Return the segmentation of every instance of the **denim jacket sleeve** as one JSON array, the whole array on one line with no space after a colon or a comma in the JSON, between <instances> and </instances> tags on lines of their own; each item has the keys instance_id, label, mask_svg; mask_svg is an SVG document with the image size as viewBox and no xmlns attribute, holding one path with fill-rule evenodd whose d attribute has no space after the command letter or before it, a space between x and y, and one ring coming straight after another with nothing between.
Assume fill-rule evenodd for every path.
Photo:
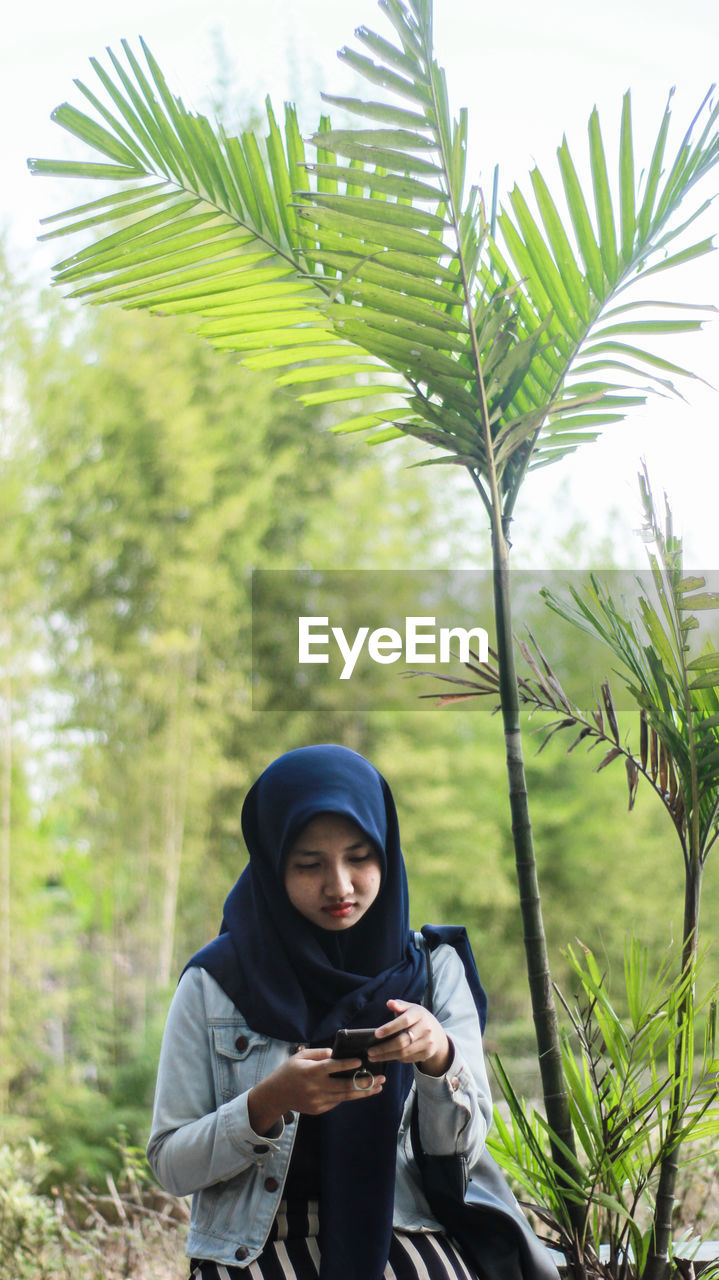
<instances>
[{"instance_id":1,"label":"denim jacket sleeve","mask_svg":"<svg viewBox=\"0 0 719 1280\"><path fill-rule=\"evenodd\" d=\"M432 1077L415 1068L415 1080L417 1089L420 1135L423 1148L428 1154L439 1155L464 1154L472 1166L483 1152L492 1114L492 1103L482 1046L482 1039L478 1016L460 957L452 946L442 944L431 953L434 981L433 1012L442 1025L454 1048L453 1058L446 1072L441 1077Z\"/></svg>"},{"instance_id":2,"label":"denim jacket sleeve","mask_svg":"<svg viewBox=\"0 0 719 1280\"><path fill-rule=\"evenodd\" d=\"M147 1151L148 1160L160 1183L171 1193L182 1196L236 1176L251 1165L261 1164L268 1153L277 1148L284 1127L281 1122L270 1136L259 1136L251 1128L248 1113L248 1089L289 1053L289 1047L253 1032L221 992L228 1009L217 1006L216 992L212 1009L208 1011L205 984L214 981L200 969L192 968L182 976L169 1010L159 1062L152 1129ZM238 1093L237 1081L243 1081Z\"/></svg>"}]
</instances>

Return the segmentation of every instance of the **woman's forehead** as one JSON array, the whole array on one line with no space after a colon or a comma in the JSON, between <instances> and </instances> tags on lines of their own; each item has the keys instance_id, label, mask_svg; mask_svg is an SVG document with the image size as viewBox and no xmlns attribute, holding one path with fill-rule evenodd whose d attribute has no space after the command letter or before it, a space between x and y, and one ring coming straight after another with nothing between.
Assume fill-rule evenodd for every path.
<instances>
[{"instance_id":1,"label":"woman's forehead","mask_svg":"<svg viewBox=\"0 0 719 1280\"><path fill-rule=\"evenodd\" d=\"M290 852L299 847L306 847L314 843L338 843L347 846L371 842L366 832L349 816L341 813L325 812L314 815L303 827L292 842Z\"/></svg>"}]
</instances>

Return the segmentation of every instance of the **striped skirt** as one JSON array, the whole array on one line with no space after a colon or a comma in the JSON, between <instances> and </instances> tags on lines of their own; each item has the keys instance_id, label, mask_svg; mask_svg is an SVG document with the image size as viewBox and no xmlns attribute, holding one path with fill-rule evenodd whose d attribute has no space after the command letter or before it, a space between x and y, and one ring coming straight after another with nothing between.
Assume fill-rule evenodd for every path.
<instances>
[{"instance_id":1,"label":"striped skirt","mask_svg":"<svg viewBox=\"0 0 719 1280\"><path fill-rule=\"evenodd\" d=\"M317 1202L312 1201L299 1211L288 1212L286 1202L281 1203L268 1241L260 1257L243 1268L192 1258L190 1280L318 1280L320 1257L317 1241L318 1227ZM476 1273L445 1234L425 1232L408 1233L394 1230L383 1280L479 1280Z\"/></svg>"}]
</instances>

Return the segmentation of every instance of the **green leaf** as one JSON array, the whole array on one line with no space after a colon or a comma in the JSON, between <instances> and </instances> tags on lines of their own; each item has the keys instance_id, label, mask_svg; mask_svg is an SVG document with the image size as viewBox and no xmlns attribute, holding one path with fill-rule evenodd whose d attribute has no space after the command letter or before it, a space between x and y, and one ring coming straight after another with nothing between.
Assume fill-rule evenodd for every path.
<instances>
[{"instance_id":1,"label":"green leaf","mask_svg":"<svg viewBox=\"0 0 719 1280\"><path fill-rule=\"evenodd\" d=\"M701 655L687 664L687 670L691 671L696 670L719 669L719 653L715 652Z\"/></svg>"},{"instance_id":2,"label":"green leaf","mask_svg":"<svg viewBox=\"0 0 719 1280\"><path fill-rule=\"evenodd\" d=\"M323 249L319 260L343 273L341 293L357 288L364 289L366 281L379 286L390 295L402 298L415 297L445 305L449 302L447 288L435 282L434 275L440 275L444 278L450 274L441 269L435 272L431 267L425 272L419 259L407 259L416 264L416 269L412 274L407 270L394 269L388 262L396 262L398 267L404 265L397 255L386 253L371 255L358 259L354 253L333 253Z\"/></svg>"},{"instance_id":3,"label":"green leaf","mask_svg":"<svg viewBox=\"0 0 719 1280\"><path fill-rule=\"evenodd\" d=\"M140 207L142 201L177 199L177 193L169 190L165 180L118 191L60 213L47 216L39 220L41 225L46 225L66 219L95 212L106 210L109 218L114 216L114 206L126 203L129 209L135 203Z\"/></svg>"},{"instance_id":4,"label":"green leaf","mask_svg":"<svg viewBox=\"0 0 719 1280\"><path fill-rule=\"evenodd\" d=\"M629 91L624 95L622 115L620 145L620 211L622 254L624 263L628 264L632 258L636 226L634 164L631 115L631 97Z\"/></svg>"},{"instance_id":5,"label":"green leaf","mask_svg":"<svg viewBox=\"0 0 719 1280\"><path fill-rule=\"evenodd\" d=\"M176 235L157 244L154 240L147 246L125 253L113 253L106 258L100 257L96 263L90 259L93 270L110 271L123 267L135 267L139 264L151 263L153 276L171 268L188 265L193 261L206 259L210 253L215 255L243 249L248 242L245 235L232 229L232 225L222 224L214 228L207 228ZM60 266L57 270L56 278L59 283L64 283L83 278L86 274L86 266L83 262L76 266ZM125 283L130 280L147 278L148 268L144 266L138 270L117 270L113 277L113 284ZM266 252L256 256L256 261L264 261L270 254ZM82 291L88 293L105 286L101 284Z\"/></svg>"},{"instance_id":6,"label":"green leaf","mask_svg":"<svg viewBox=\"0 0 719 1280\"><path fill-rule=\"evenodd\" d=\"M298 234L298 226L296 214L292 204L292 184L288 170L281 135L274 115L269 97L268 96L265 103L269 126L269 133L267 137L267 152L274 189L272 193L273 202L277 207L284 231L289 242Z\"/></svg>"},{"instance_id":7,"label":"green leaf","mask_svg":"<svg viewBox=\"0 0 719 1280\"><path fill-rule=\"evenodd\" d=\"M364 164L377 166L403 174L439 175L442 169L428 160L410 153L388 149L355 140L351 133L343 133L341 142L334 141L334 150L338 154L361 161ZM319 148L321 135L316 135L311 141Z\"/></svg>"},{"instance_id":8,"label":"green leaf","mask_svg":"<svg viewBox=\"0 0 719 1280\"><path fill-rule=\"evenodd\" d=\"M470 371L457 361L445 356L425 343L404 338L401 334L391 334L384 325L380 328L366 321L351 322L344 321L341 332L390 362L399 365L403 371L410 371L418 381L434 381L435 375L444 379L455 379L462 383L466 382L470 375ZM469 402L475 406L473 398L469 396Z\"/></svg>"},{"instance_id":9,"label":"green leaf","mask_svg":"<svg viewBox=\"0 0 719 1280\"><path fill-rule=\"evenodd\" d=\"M462 322L438 307L429 305L424 300L390 289L363 282L347 283L343 281L342 292L345 297L353 298L374 310L401 317L415 322L420 325L446 332L461 333L467 335L467 326ZM438 300L446 300L444 291L437 289Z\"/></svg>"},{"instance_id":10,"label":"green leaf","mask_svg":"<svg viewBox=\"0 0 719 1280\"><path fill-rule=\"evenodd\" d=\"M670 103L675 89L671 89L647 174L645 194L638 218L638 228L640 243L644 243L647 239L659 182L661 176L664 153L671 115L670 110Z\"/></svg>"},{"instance_id":11,"label":"green leaf","mask_svg":"<svg viewBox=\"0 0 719 1280\"><path fill-rule=\"evenodd\" d=\"M442 242L430 235L388 222L372 221L332 209L319 207L316 203L311 208L299 207L299 217L309 223L335 231L340 236L354 239L360 253L364 254L369 249L395 249L405 254L419 254L434 259L447 255L449 251Z\"/></svg>"},{"instance_id":12,"label":"green leaf","mask_svg":"<svg viewBox=\"0 0 719 1280\"><path fill-rule=\"evenodd\" d=\"M358 39L376 55L414 81L422 74L422 69L419 64L417 56L399 50L384 38L371 31L366 26L361 26L354 31Z\"/></svg>"},{"instance_id":13,"label":"green leaf","mask_svg":"<svg viewBox=\"0 0 719 1280\"><path fill-rule=\"evenodd\" d=\"M257 141L253 133L245 132L242 136L243 151L255 197L261 213L261 225L268 227L269 231L276 243L279 238L279 224L273 195L269 184Z\"/></svg>"},{"instance_id":14,"label":"green leaf","mask_svg":"<svg viewBox=\"0 0 719 1280\"><path fill-rule=\"evenodd\" d=\"M183 216L181 210L176 210L176 217L169 221L165 210L158 215L137 221L134 225L135 234L131 243L133 248L128 251L126 227L94 243L56 265L55 270L68 278L71 271L84 273L89 263L95 271L109 271L115 266L130 266L143 255L154 259L185 245L206 242L229 233L237 235L236 224L231 223L216 211L208 210L206 206L201 213ZM251 243L252 236L243 236L244 244ZM197 202L185 202L186 206L197 208Z\"/></svg>"},{"instance_id":15,"label":"green leaf","mask_svg":"<svg viewBox=\"0 0 719 1280\"><path fill-rule=\"evenodd\" d=\"M355 168L337 165L306 163L303 167L310 173L331 178L335 181L358 187L365 187L400 199L417 200L435 203L446 199L445 194L426 183L404 176L381 173L373 169ZM310 193L301 191L296 194L301 198L312 198Z\"/></svg>"},{"instance_id":16,"label":"green leaf","mask_svg":"<svg viewBox=\"0 0 719 1280\"><path fill-rule=\"evenodd\" d=\"M156 143L151 116L148 118L141 101L118 60L112 52L108 50L109 57L127 97L122 92L102 65L96 58L91 58L90 63L104 88L126 122L130 134L137 139L147 157L150 165L156 165L168 178L174 170L175 159L173 155L171 164L166 161Z\"/></svg>"},{"instance_id":17,"label":"green leaf","mask_svg":"<svg viewBox=\"0 0 719 1280\"><path fill-rule=\"evenodd\" d=\"M391 104L364 101L355 98L337 97L322 92L322 100L341 109L374 119L386 124L414 130L428 129L429 125L424 114L420 114Z\"/></svg>"},{"instance_id":18,"label":"green leaf","mask_svg":"<svg viewBox=\"0 0 719 1280\"><path fill-rule=\"evenodd\" d=\"M651 365L667 372L686 377L696 377L691 372L651 353L628 344L615 341L592 340L584 349L585 355L617 353Z\"/></svg>"},{"instance_id":19,"label":"green leaf","mask_svg":"<svg viewBox=\"0 0 719 1280\"><path fill-rule=\"evenodd\" d=\"M314 344L309 341L311 334L303 329L302 336L307 338L307 345L288 345L282 350L265 351L258 355L248 356L244 363L252 370L265 370L286 367L290 364L300 364L310 360L345 359L352 353L357 351L357 347L340 341Z\"/></svg>"},{"instance_id":20,"label":"green leaf","mask_svg":"<svg viewBox=\"0 0 719 1280\"><path fill-rule=\"evenodd\" d=\"M420 227L436 230L440 233L448 226L444 219L428 212L409 205L373 199L352 197L345 195L317 194L312 197L313 205L333 210L344 216L366 221L373 221L412 229Z\"/></svg>"},{"instance_id":21,"label":"green leaf","mask_svg":"<svg viewBox=\"0 0 719 1280\"><path fill-rule=\"evenodd\" d=\"M376 310L367 305L360 308L335 303L329 310L336 324L346 329L346 321L365 324L404 340L409 347L418 345L467 355L469 351L468 336L463 332L457 333L456 329L432 324L416 323L397 313L393 314ZM462 376L467 376L466 368Z\"/></svg>"},{"instance_id":22,"label":"green leaf","mask_svg":"<svg viewBox=\"0 0 719 1280\"><path fill-rule=\"evenodd\" d=\"M72 212L81 212L102 205L102 209L85 218L55 229L38 237L43 242L93 227L98 227L111 222L132 218L146 209L158 209L158 204L162 206L157 212L146 219L133 222L135 229L160 225L172 217L180 216L198 205L199 201L192 197L185 198L182 194L170 191L164 185L162 190L142 199L124 201L125 191L108 198L113 201L114 207L110 208L105 201L95 201ZM124 227L120 233L120 239L127 239L127 231ZM47 223L55 219L48 218L42 221Z\"/></svg>"},{"instance_id":23,"label":"green leaf","mask_svg":"<svg viewBox=\"0 0 719 1280\"><path fill-rule=\"evenodd\" d=\"M38 175L61 177L68 176L91 179L112 180L124 180L141 175L143 171L138 167L133 167L100 163L72 161L55 161L32 158L27 162L31 173Z\"/></svg>"},{"instance_id":24,"label":"green leaf","mask_svg":"<svg viewBox=\"0 0 719 1280\"><path fill-rule=\"evenodd\" d=\"M564 327L575 339L579 338L581 330L579 318L574 308L565 284L550 255L519 188L515 186L510 197L519 228L522 234L532 267L532 273L540 280L552 307L556 312Z\"/></svg>"},{"instance_id":25,"label":"green leaf","mask_svg":"<svg viewBox=\"0 0 719 1280\"><path fill-rule=\"evenodd\" d=\"M115 136L74 107L66 103L56 109L52 114L53 121L84 142L123 165L129 167L138 173L144 172L142 161L138 158L136 150L119 141Z\"/></svg>"},{"instance_id":26,"label":"green leaf","mask_svg":"<svg viewBox=\"0 0 719 1280\"><path fill-rule=\"evenodd\" d=\"M695 610L704 610L713 609L719 607L719 593L715 592L705 592L687 597L683 602L683 608Z\"/></svg>"},{"instance_id":27,"label":"green leaf","mask_svg":"<svg viewBox=\"0 0 719 1280\"><path fill-rule=\"evenodd\" d=\"M595 204L599 229L600 249L604 271L611 285L617 281L618 268L616 244L616 235L612 203L598 113L594 107L589 123L590 157Z\"/></svg>"},{"instance_id":28,"label":"green leaf","mask_svg":"<svg viewBox=\"0 0 719 1280\"><path fill-rule=\"evenodd\" d=\"M666 257L653 266L643 269L642 278L673 268L706 254L714 249L713 239L709 237L704 240L671 256Z\"/></svg>"},{"instance_id":29,"label":"green leaf","mask_svg":"<svg viewBox=\"0 0 719 1280\"><path fill-rule=\"evenodd\" d=\"M373 384L369 385L357 385L350 387L334 388L324 391L304 393L299 397L303 403L309 406L340 402L380 395L395 395L402 389L392 384Z\"/></svg>"},{"instance_id":30,"label":"green leaf","mask_svg":"<svg viewBox=\"0 0 719 1280\"><path fill-rule=\"evenodd\" d=\"M379 84L380 88L385 88L423 106L431 101L429 92L424 84L414 83L392 72L384 67L379 67L370 59L350 49L340 49L338 57L361 76L372 84Z\"/></svg>"},{"instance_id":31,"label":"green leaf","mask_svg":"<svg viewBox=\"0 0 719 1280\"><path fill-rule=\"evenodd\" d=\"M576 262L567 236L557 210L544 180L536 166L531 173L532 184L539 209L549 240L560 275L575 310L585 324L589 321L588 291Z\"/></svg>"},{"instance_id":32,"label":"green leaf","mask_svg":"<svg viewBox=\"0 0 719 1280\"><path fill-rule=\"evenodd\" d=\"M166 158L170 172L179 178L183 175L190 176L183 151L174 132L168 125L166 119L158 109L156 101L129 48L127 41L122 40L121 44L126 57L135 76L135 84L126 72L118 58L112 51L108 50L109 57L118 76L143 124L152 146L157 154Z\"/></svg>"},{"instance_id":33,"label":"green leaf","mask_svg":"<svg viewBox=\"0 0 719 1280\"><path fill-rule=\"evenodd\" d=\"M251 286L260 291L257 295L266 298L268 289L279 297L285 297L288 287L298 282L290 278L290 270L286 265L262 267L256 264L267 260L267 253L256 255L239 255L235 258L219 259L209 264L205 260L199 267L188 264L181 270L163 275L159 278L147 277L125 289L112 289L112 300L121 302L126 307L164 307L172 300L179 302L196 300L196 312L201 315L204 310L202 299L206 296L221 296L225 292L237 290L245 297L249 297ZM247 265L242 268L243 260Z\"/></svg>"},{"instance_id":34,"label":"green leaf","mask_svg":"<svg viewBox=\"0 0 719 1280\"><path fill-rule=\"evenodd\" d=\"M601 326L597 334L601 338L626 334L659 335L690 332L696 332L702 328L702 321L698 319L690 320L651 320L638 318L634 320Z\"/></svg>"},{"instance_id":35,"label":"green leaf","mask_svg":"<svg viewBox=\"0 0 719 1280\"><path fill-rule=\"evenodd\" d=\"M595 296L601 299L605 295L602 261L585 200L568 147L565 136L557 153L563 183L573 227L584 263L588 279Z\"/></svg>"},{"instance_id":36,"label":"green leaf","mask_svg":"<svg viewBox=\"0 0 719 1280\"><path fill-rule=\"evenodd\" d=\"M691 681L689 687L693 690L708 688L713 688L719 686L719 670L714 669L714 671L705 673Z\"/></svg>"},{"instance_id":37,"label":"green leaf","mask_svg":"<svg viewBox=\"0 0 719 1280\"><path fill-rule=\"evenodd\" d=\"M321 134L315 133L310 140L313 144L340 154L347 154L342 148L349 142L356 143L371 149L388 150L401 155L417 150L436 150L436 143L433 137L425 138L418 135L415 131L401 128L391 129L374 129L330 130Z\"/></svg>"},{"instance_id":38,"label":"green leaf","mask_svg":"<svg viewBox=\"0 0 719 1280\"><path fill-rule=\"evenodd\" d=\"M397 427L393 427L374 433L367 443L371 446L382 444L401 437L406 431Z\"/></svg>"},{"instance_id":39,"label":"green leaf","mask_svg":"<svg viewBox=\"0 0 719 1280\"><path fill-rule=\"evenodd\" d=\"M296 385L333 379L340 377L353 377L360 373L382 373L382 366L377 363L364 363L357 361L318 366L310 365L296 369L276 377L277 386Z\"/></svg>"}]
</instances>

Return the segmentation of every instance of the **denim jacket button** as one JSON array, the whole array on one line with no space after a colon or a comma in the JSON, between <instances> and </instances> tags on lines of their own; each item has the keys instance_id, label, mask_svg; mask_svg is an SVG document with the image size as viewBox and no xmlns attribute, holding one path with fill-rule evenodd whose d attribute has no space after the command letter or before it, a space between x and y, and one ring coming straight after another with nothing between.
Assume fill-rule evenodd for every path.
<instances>
[{"instance_id":1,"label":"denim jacket button","mask_svg":"<svg viewBox=\"0 0 719 1280\"><path fill-rule=\"evenodd\" d=\"M243 1035L241 1035L236 1038L235 1043L235 1047L239 1052L243 1052L247 1049L249 1045L249 1041L247 1037Z\"/></svg>"},{"instance_id":2,"label":"denim jacket button","mask_svg":"<svg viewBox=\"0 0 719 1280\"><path fill-rule=\"evenodd\" d=\"M265 1154L270 1150L269 1145L265 1144L259 1144L253 1146L253 1152L259 1155L261 1154Z\"/></svg>"},{"instance_id":3,"label":"denim jacket button","mask_svg":"<svg viewBox=\"0 0 719 1280\"><path fill-rule=\"evenodd\" d=\"M249 1253L249 1249L244 1246L239 1246L235 1252L235 1258L238 1260L243 1260L247 1257Z\"/></svg>"},{"instance_id":4,"label":"denim jacket button","mask_svg":"<svg viewBox=\"0 0 719 1280\"><path fill-rule=\"evenodd\" d=\"M277 1179L273 1177L267 1177L264 1182L264 1188L269 1192L274 1192L279 1188L279 1183Z\"/></svg>"},{"instance_id":5,"label":"denim jacket button","mask_svg":"<svg viewBox=\"0 0 719 1280\"><path fill-rule=\"evenodd\" d=\"M289 1125L293 1123L295 1119L294 1111L289 1111L284 1114L283 1118L285 1125Z\"/></svg>"}]
</instances>

